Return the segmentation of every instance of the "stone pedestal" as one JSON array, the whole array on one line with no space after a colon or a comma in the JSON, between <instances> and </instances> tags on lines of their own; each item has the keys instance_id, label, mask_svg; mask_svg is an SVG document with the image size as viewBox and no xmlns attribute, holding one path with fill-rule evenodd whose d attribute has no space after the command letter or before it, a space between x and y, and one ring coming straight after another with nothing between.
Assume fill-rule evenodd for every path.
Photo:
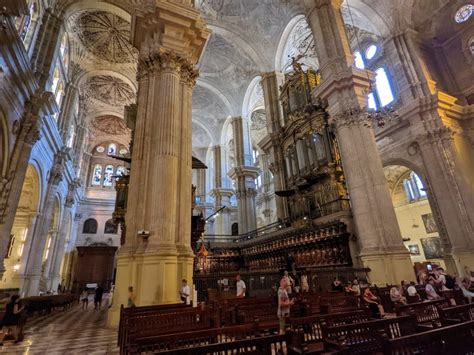
<instances>
[{"instance_id":1,"label":"stone pedestal","mask_svg":"<svg viewBox=\"0 0 474 355\"><path fill-rule=\"evenodd\" d=\"M409 254L404 246L397 221L372 128L366 124L365 108L367 104L367 94L373 74L352 67L353 59L347 38L341 13L341 0L314 0L308 17L314 36L321 67L322 83L315 88L314 95L328 100L330 115L333 119L337 129L337 136L354 218L360 249L359 258L363 266L371 268L369 276L372 283L382 285L386 283L399 283L401 279L414 280L414 274Z\"/></svg>"},{"instance_id":2,"label":"stone pedestal","mask_svg":"<svg viewBox=\"0 0 474 355\"><path fill-rule=\"evenodd\" d=\"M191 160L191 100L197 72L194 66L200 58L209 34L198 11L186 4L173 2L157 2L152 12L141 11L133 19L133 44L140 50L139 59L137 114L134 136L128 204L126 219L127 230L125 243L120 250L117 263L116 290L114 295L113 306L109 313L108 325L114 326L118 324L120 305L127 303L127 288L133 285L137 298L137 305L141 306L154 304L173 303L179 300L179 288L181 279L192 280L193 258L191 247L191 187L192 181ZM146 235L139 235L138 231L147 231Z\"/></svg>"}]
</instances>

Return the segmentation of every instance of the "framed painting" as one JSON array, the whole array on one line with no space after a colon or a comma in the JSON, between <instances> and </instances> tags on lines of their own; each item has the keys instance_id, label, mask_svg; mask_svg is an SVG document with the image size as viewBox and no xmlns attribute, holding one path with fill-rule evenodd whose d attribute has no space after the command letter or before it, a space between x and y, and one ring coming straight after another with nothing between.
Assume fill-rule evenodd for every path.
<instances>
[{"instance_id":1,"label":"framed painting","mask_svg":"<svg viewBox=\"0 0 474 355\"><path fill-rule=\"evenodd\" d=\"M438 229L434 218L432 213L428 214L426 214L421 216L425 227L426 233L434 233L438 232Z\"/></svg>"},{"instance_id":2,"label":"framed painting","mask_svg":"<svg viewBox=\"0 0 474 355\"><path fill-rule=\"evenodd\" d=\"M441 243L441 239L438 237L432 237L428 238L421 238L421 242L422 246L425 256L426 259L438 259L443 258L443 249Z\"/></svg>"}]
</instances>

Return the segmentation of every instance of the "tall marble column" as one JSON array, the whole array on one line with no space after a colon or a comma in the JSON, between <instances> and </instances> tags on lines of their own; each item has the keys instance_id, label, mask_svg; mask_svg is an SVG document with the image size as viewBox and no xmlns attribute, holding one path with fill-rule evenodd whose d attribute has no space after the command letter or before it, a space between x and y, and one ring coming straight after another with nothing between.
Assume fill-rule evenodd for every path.
<instances>
[{"instance_id":1,"label":"tall marble column","mask_svg":"<svg viewBox=\"0 0 474 355\"><path fill-rule=\"evenodd\" d=\"M279 87L284 83L284 74L275 72L271 72L262 74L262 85L264 97L267 125L268 139L265 139L262 148L273 158L269 165L269 169L272 173L275 192L276 191L286 190L283 154L281 144L279 144L278 135L281 130L281 124L282 114L279 99L280 92ZM277 211L277 218L282 221L288 218L288 207L286 198L275 196Z\"/></svg>"},{"instance_id":2,"label":"tall marble column","mask_svg":"<svg viewBox=\"0 0 474 355\"><path fill-rule=\"evenodd\" d=\"M231 169L228 174L235 182L235 192L237 199L237 209L239 234L246 233L256 229L256 208L255 203L256 191L255 180L259 174L260 169L251 165L252 161L248 128L242 117L233 117L232 121L234 148L235 167Z\"/></svg>"},{"instance_id":3,"label":"tall marble column","mask_svg":"<svg viewBox=\"0 0 474 355\"><path fill-rule=\"evenodd\" d=\"M367 104L367 93L373 74L352 67L353 57L349 46L341 13L342 0L316 0L307 2L312 4L308 14L308 19L315 39L323 82L314 91L314 95L328 100L330 116L334 119L345 174L349 191L360 250L359 257L362 265L371 269L369 276L371 282L376 284L397 283L401 280L414 278L413 270L409 254L403 243L376 143L373 130L366 125L365 108Z\"/></svg>"},{"instance_id":4,"label":"tall marble column","mask_svg":"<svg viewBox=\"0 0 474 355\"><path fill-rule=\"evenodd\" d=\"M58 122L60 134L64 145L66 144L69 138L70 127L73 122L74 116L74 110L77 100L79 100L78 93L78 89L73 83L69 82L66 86L64 98L62 105L60 116Z\"/></svg>"},{"instance_id":5,"label":"tall marble column","mask_svg":"<svg viewBox=\"0 0 474 355\"><path fill-rule=\"evenodd\" d=\"M38 294L40 290L40 284L42 273L43 256L48 236L51 231L50 229L58 192L59 183L62 182L67 154L63 149L55 155L55 160L49 174L48 185L45 194L45 199L42 205L42 213L35 226L31 247L26 264L25 281L22 290L26 296L33 296Z\"/></svg>"},{"instance_id":6,"label":"tall marble column","mask_svg":"<svg viewBox=\"0 0 474 355\"><path fill-rule=\"evenodd\" d=\"M200 57L210 33L200 15L199 11L184 3L160 1L155 3L154 9L148 8L134 14L133 43L140 51L139 55L137 113L134 135L128 205L126 218L127 230L125 244L121 247L117 260L116 291L114 295L114 305L109 314L109 325L118 325L120 304L126 304L128 287L133 286L137 296L137 306L178 302L179 281L184 277L191 283L193 255L190 242L192 182L191 159L191 100L197 74L195 66ZM148 231L145 235L137 232Z\"/></svg>"}]
</instances>

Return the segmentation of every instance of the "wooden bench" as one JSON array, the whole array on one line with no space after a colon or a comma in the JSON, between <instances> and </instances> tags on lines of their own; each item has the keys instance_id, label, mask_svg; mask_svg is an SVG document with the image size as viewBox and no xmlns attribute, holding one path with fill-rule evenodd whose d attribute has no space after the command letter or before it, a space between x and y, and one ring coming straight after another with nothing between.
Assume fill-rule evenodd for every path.
<instances>
[{"instance_id":1,"label":"wooden bench","mask_svg":"<svg viewBox=\"0 0 474 355\"><path fill-rule=\"evenodd\" d=\"M384 340L384 354L404 355L407 354L471 354L474 348L474 320L433 330L411 335L399 337L394 339Z\"/></svg>"},{"instance_id":2,"label":"wooden bench","mask_svg":"<svg viewBox=\"0 0 474 355\"><path fill-rule=\"evenodd\" d=\"M121 351L127 348L130 338L139 334L144 337L177 333L195 330L209 329L214 326L211 315L209 311L194 308L190 310L181 310L173 312L169 312L150 314L146 314L129 318L127 323L124 327L119 344Z\"/></svg>"},{"instance_id":3,"label":"wooden bench","mask_svg":"<svg viewBox=\"0 0 474 355\"><path fill-rule=\"evenodd\" d=\"M21 300L21 304L25 306L27 314L30 315L37 314L42 315L52 313L50 312L54 310L60 308L63 310L68 310L77 299L77 297L71 294L64 294L60 295L54 295L38 296L28 297Z\"/></svg>"},{"instance_id":4,"label":"wooden bench","mask_svg":"<svg viewBox=\"0 0 474 355\"><path fill-rule=\"evenodd\" d=\"M118 333L118 340L117 345L121 346L120 345L123 338L124 333L129 321L132 317L136 317L141 316L148 314L154 314L177 311L182 310L187 310L191 309L191 307L182 303L174 303L176 304L154 305L150 306L134 307L126 308L121 304L120 313Z\"/></svg>"},{"instance_id":5,"label":"wooden bench","mask_svg":"<svg viewBox=\"0 0 474 355\"><path fill-rule=\"evenodd\" d=\"M292 342L295 349L301 349L302 345L308 353L319 351L323 349L323 341L322 326L332 326L349 324L363 322L371 320L370 312L367 309L354 311L322 315L318 315L296 318L290 318L289 325L294 334L293 340Z\"/></svg>"},{"instance_id":6,"label":"wooden bench","mask_svg":"<svg viewBox=\"0 0 474 355\"><path fill-rule=\"evenodd\" d=\"M130 341L125 350L125 354L136 354L146 352L161 353L159 352L181 349L192 348L200 346L228 342L244 339L258 337L258 331L255 323L243 325L201 330L166 335L162 335L147 337L143 337L140 333L130 337Z\"/></svg>"},{"instance_id":7,"label":"wooden bench","mask_svg":"<svg viewBox=\"0 0 474 355\"><path fill-rule=\"evenodd\" d=\"M441 325L440 315L438 309L441 308L445 308L450 306L449 300L445 299L441 299L437 300L429 301L415 303L404 305L398 307L396 312L397 316L415 315L419 330L428 330L436 327L440 327Z\"/></svg>"},{"instance_id":8,"label":"wooden bench","mask_svg":"<svg viewBox=\"0 0 474 355\"><path fill-rule=\"evenodd\" d=\"M332 297L321 297L320 302L320 314L337 313L351 311L359 309L360 301L357 296L334 296Z\"/></svg>"},{"instance_id":9,"label":"wooden bench","mask_svg":"<svg viewBox=\"0 0 474 355\"><path fill-rule=\"evenodd\" d=\"M237 322L240 324L257 323L260 330L268 332L271 332L279 329L279 321L277 316L277 312L278 306L273 304L256 304L254 305L238 306L236 310L237 314Z\"/></svg>"},{"instance_id":10,"label":"wooden bench","mask_svg":"<svg viewBox=\"0 0 474 355\"><path fill-rule=\"evenodd\" d=\"M330 327L323 326L322 330L324 342L324 351L336 351L340 353L353 354L368 354L382 351L384 344L384 338L392 339L416 333L416 321L413 315L388 319L377 320Z\"/></svg>"},{"instance_id":11,"label":"wooden bench","mask_svg":"<svg viewBox=\"0 0 474 355\"><path fill-rule=\"evenodd\" d=\"M294 353L289 345L291 334L286 334L284 335L275 335L239 340L228 342L198 346L191 348L181 349L177 349L161 352L159 354L187 355L222 354L247 354L258 355L285 354L292 355Z\"/></svg>"},{"instance_id":12,"label":"wooden bench","mask_svg":"<svg viewBox=\"0 0 474 355\"><path fill-rule=\"evenodd\" d=\"M445 308L438 308L438 312L440 313L441 322L443 326L451 325L473 320L474 320L474 303L472 304L468 304Z\"/></svg>"}]
</instances>

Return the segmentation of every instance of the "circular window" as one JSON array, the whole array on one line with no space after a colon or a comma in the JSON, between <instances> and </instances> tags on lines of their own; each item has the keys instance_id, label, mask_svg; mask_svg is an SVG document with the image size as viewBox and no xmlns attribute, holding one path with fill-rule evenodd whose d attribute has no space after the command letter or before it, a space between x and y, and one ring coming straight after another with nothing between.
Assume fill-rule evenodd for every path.
<instances>
[{"instance_id":1,"label":"circular window","mask_svg":"<svg viewBox=\"0 0 474 355\"><path fill-rule=\"evenodd\" d=\"M468 20L471 15L473 14L474 10L474 5L472 4L466 4L459 8L456 13L454 18L457 23L462 23Z\"/></svg>"},{"instance_id":2,"label":"circular window","mask_svg":"<svg viewBox=\"0 0 474 355\"><path fill-rule=\"evenodd\" d=\"M375 55L377 51L377 46L375 45L370 45L367 49L365 53L365 55L368 60L372 59Z\"/></svg>"},{"instance_id":3,"label":"circular window","mask_svg":"<svg viewBox=\"0 0 474 355\"><path fill-rule=\"evenodd\" d=\"M105 149L103 146L98 146L96 149L97 152L102 153L106 150Z\"/></svg>"},{"instance_id":4,"label":"circular window","mask_svg":"<svg viewBox=\"0 0 474 355\"><path fill-rule=\"evenodd\" d=\"M127 149L123 148L119 150L119 152L121 155L125 155L128 151Z\"/></svg>"}]
</instances>

